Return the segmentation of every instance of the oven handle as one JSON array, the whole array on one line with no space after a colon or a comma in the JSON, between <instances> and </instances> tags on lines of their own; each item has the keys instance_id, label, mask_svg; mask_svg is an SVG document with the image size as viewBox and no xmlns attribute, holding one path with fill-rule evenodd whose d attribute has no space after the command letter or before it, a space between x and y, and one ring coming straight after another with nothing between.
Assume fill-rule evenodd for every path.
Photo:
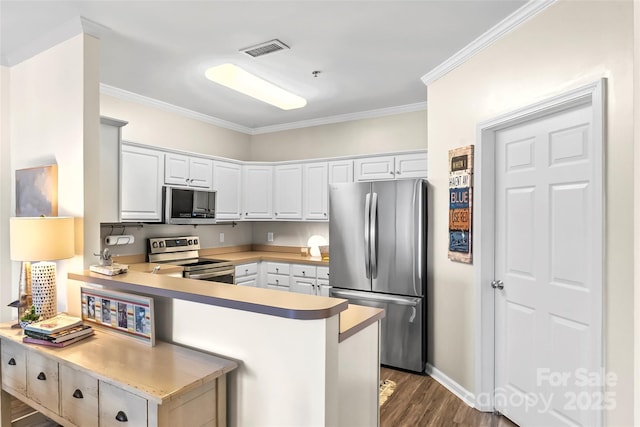
<instances>
[{"instance_id":1,"label":"oven handle","mask_svg":"<svg viewBox=\"0 0 640 427\"><path fill-rule=\"evenodd\" d=\"M186 278L195 279L205 279L222 276L227 275L231 275L233 276L235 272L233 268L230 269L217 271L208 273L194 274L185 273L186 277Z\"/></svg>"}]
</instances>

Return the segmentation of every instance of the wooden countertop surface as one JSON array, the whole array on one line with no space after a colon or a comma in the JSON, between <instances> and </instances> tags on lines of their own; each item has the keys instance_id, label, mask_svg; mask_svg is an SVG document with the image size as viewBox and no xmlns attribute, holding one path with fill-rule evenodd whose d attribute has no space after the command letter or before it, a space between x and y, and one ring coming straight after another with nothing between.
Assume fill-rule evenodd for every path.
<instances>
[{"instance_id":1,"label":"wooden countertop surface","mask_svg":"<svg viewBox=\"0 0 640 427\"><path fill-rule=\"evenodd\" d=\"M266 261L294 263L307 264L319 266L329 266L329 260L323 260L322 257L314 257L308 256L304 257L298 254L293 253L269 251L246 251L242 252L237 252L223 253L212 255L205 254L201 256L204 258L216 259L230 261L237 265L238 264L253 262Z\"/></svg>"},{"instance_id":2,"label":"wooden countertop surface","mask_svg":"<svg viewBox=\"0 0 640 427\"><path fill-rule=\"evenodd\" d=\"M342 342L377 321L381 320L386 315L383 309L371 307L349 304L348 309L340 313L339 330L339 342Z\"/></svg>"},{"instance_id":3,"label":"wooden countertop surface","mask_svg":"<svg viewBox=\"0 0 640 427\"><path fill-rule=\"evenodd\" d=\"M55 358L61 363L89 372L92 376L118 386L160 404L170 400L177 394L213 380L237 368L237 362L157 340L155 347L132 342L125 338L104 332L95 327L95 335L66 347L58 348L39 345L22 343L23 333L21 328L11 329L11 323L0 324L0 336L28 347L29 351L39 352Z\"/></svg>"}]
</instances>

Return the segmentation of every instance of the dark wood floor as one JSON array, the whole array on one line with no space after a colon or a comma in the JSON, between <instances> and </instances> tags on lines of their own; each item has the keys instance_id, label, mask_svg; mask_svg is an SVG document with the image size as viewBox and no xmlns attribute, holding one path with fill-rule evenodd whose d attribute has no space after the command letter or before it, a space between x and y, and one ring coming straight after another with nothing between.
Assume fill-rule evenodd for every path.
<instances>
[{"instance_id":1,"label":"dark wood floor","mask_svg":"<svg viewBox=\"0 0 640 427\"><path fill-rule=\"evenodd\" d=\"M457 426L480 427L518 427L506 418L489 413L481 412L470 407L431 377L414 374L382 367L380 375L381 380L389 379L397 383L395 391L380 408L381 427L441 427Z\"/></svg>"}]
</instances>

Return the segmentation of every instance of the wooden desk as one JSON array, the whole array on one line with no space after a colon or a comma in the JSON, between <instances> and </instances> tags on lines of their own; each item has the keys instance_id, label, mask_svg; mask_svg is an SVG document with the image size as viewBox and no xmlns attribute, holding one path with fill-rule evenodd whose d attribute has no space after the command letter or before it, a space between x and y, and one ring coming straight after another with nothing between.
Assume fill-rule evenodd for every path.
<instances>
[{"instance_id":1,"label":"wooden desk","mask_svg":"<svg viewBox=\"0 0 640 427\"><path fill-rule=\"evenodd\" d=\"M131 425L135 426L226 425L226 374L238 367L237 363L201 352L162 342L151 347L117 336L99 331L93 336L64 348L57 348L22 343L22 329L13 329L8 324L0 324L0 372L2 388L0 403L0 426L7 427L11 426L10 395L14 396L63 426L95 427Z\"/></svg>"}]
</instances>

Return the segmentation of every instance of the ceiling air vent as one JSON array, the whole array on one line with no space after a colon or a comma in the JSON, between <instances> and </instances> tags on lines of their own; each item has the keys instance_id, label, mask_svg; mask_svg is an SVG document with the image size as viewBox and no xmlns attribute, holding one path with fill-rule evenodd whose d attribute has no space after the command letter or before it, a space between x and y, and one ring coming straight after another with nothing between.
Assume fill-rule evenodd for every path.
<instances>
[{"instance_id":1,"label":"ceiling air vent","mask_svg":"<svg viewBox=\"0 0 640 427\"><path fill-rule=\"evenodd\" d=\"M289 47L281 41L276 39L261 43L260 44L239 50L253 57L261 56L282 50L289 49Z\"/></svg>"}]
</instances>

